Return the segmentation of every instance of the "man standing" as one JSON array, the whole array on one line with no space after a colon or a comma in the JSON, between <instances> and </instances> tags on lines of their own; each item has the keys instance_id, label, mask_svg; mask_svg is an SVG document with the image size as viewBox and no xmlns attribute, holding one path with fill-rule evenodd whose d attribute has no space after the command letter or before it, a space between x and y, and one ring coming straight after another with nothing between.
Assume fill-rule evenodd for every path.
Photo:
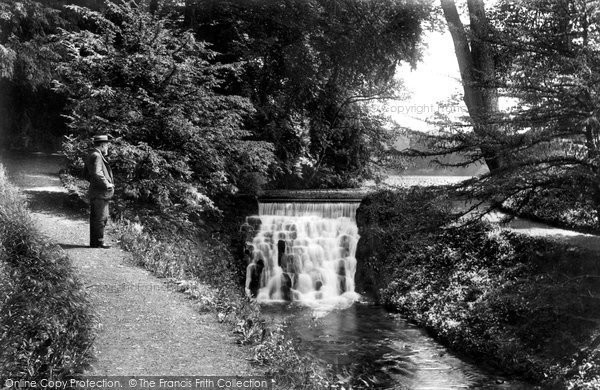
<instances>
[{"instance_id":1,"label":"man standing","mask_svg":"<svg viewBox=\"0 0 600 390\"><path fill-rule=\"evenodd\" d=\"M105 158L108 152L109 142L107 135L97 135L93 137L94 147L90 152L85 162L85 168L90 184L88 193L90 202L90 247L107 249L111 246L104 244L104 229L108 220L109 212L108 205L110 200L114 194L114 185L112 172Z\"/></svg>"}]
</instances>

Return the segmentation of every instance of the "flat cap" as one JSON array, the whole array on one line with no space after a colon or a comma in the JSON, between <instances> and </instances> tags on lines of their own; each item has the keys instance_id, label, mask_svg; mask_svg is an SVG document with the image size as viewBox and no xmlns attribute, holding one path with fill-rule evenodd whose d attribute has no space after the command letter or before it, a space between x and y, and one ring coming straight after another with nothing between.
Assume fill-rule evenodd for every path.
<instances>
[{"instance_id":1,"label":"flat cap","mask_svg":"<svg viewBox=\"0 0 600 390\"><path fill-rule=\"evenodd\" d=\"M109 142L108 135L95 135L93 138L93 142L96 143Z\"/></svg>"}]
</instances>

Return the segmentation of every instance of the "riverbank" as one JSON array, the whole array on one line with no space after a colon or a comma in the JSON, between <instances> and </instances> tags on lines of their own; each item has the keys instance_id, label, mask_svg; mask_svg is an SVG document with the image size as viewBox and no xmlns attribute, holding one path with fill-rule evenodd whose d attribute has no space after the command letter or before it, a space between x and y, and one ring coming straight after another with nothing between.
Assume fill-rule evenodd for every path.
<instances>
[{"instance_id":1,"label":"riverbank","mask_svg":"<svg viewBox=\"0 0 600 390\"><path fill-rule=\"evenodd\" d=\"M600 269L598 252L519 234L484 223L450 227L450 207L428 189L414 189L406 192L383 192L366 198L357 215L361 240L357 254L361 287L371 289L382 303L428 329L439 339L456 350L485 361L506 372L524 377L547 388L595 388L598 384L598 336L600 332L600 291L597 281Z\"/></svg>"}]
</instances>

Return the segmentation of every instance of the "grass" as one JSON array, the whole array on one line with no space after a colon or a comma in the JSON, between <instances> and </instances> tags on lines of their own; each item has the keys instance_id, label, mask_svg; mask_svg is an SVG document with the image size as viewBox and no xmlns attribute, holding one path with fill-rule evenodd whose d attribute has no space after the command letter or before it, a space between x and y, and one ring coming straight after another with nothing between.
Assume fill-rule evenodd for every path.
<instances>
[{"instance_id":1,"label":"grass","mask_svg":"<svg viewBox=\"0 0 600 390\"><path fill-rule=\"evenodd\" d=\"M91 358L90 348L94 339L94 318L82 284L77 279L69 259L59 247L45 240L35 228L25 202L15 187L9 183L4 168L0 165L0 333L1 337L0 358L0 381L9 378L15 380L65 379L76 376L84 370Z\"/></svg>"}]
</instances>

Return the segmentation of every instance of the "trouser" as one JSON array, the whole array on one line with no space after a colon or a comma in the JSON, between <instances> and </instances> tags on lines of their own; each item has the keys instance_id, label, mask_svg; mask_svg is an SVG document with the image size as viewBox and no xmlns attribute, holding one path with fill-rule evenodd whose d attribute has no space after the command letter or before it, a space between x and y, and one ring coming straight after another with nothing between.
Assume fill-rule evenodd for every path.
<instances>
[{"instance_id":1,"label":"trouser","mask_svg":"<svg viewBox=\"0 0 600 390\"><path fill-rule=\"evenodd\" d=\"M104 229L107 223L109 214L109 209L108 207L109 201L101 198L95 198L90 200L90 246L102 245L104 241Z\"/></svg>"}]
</instances>

